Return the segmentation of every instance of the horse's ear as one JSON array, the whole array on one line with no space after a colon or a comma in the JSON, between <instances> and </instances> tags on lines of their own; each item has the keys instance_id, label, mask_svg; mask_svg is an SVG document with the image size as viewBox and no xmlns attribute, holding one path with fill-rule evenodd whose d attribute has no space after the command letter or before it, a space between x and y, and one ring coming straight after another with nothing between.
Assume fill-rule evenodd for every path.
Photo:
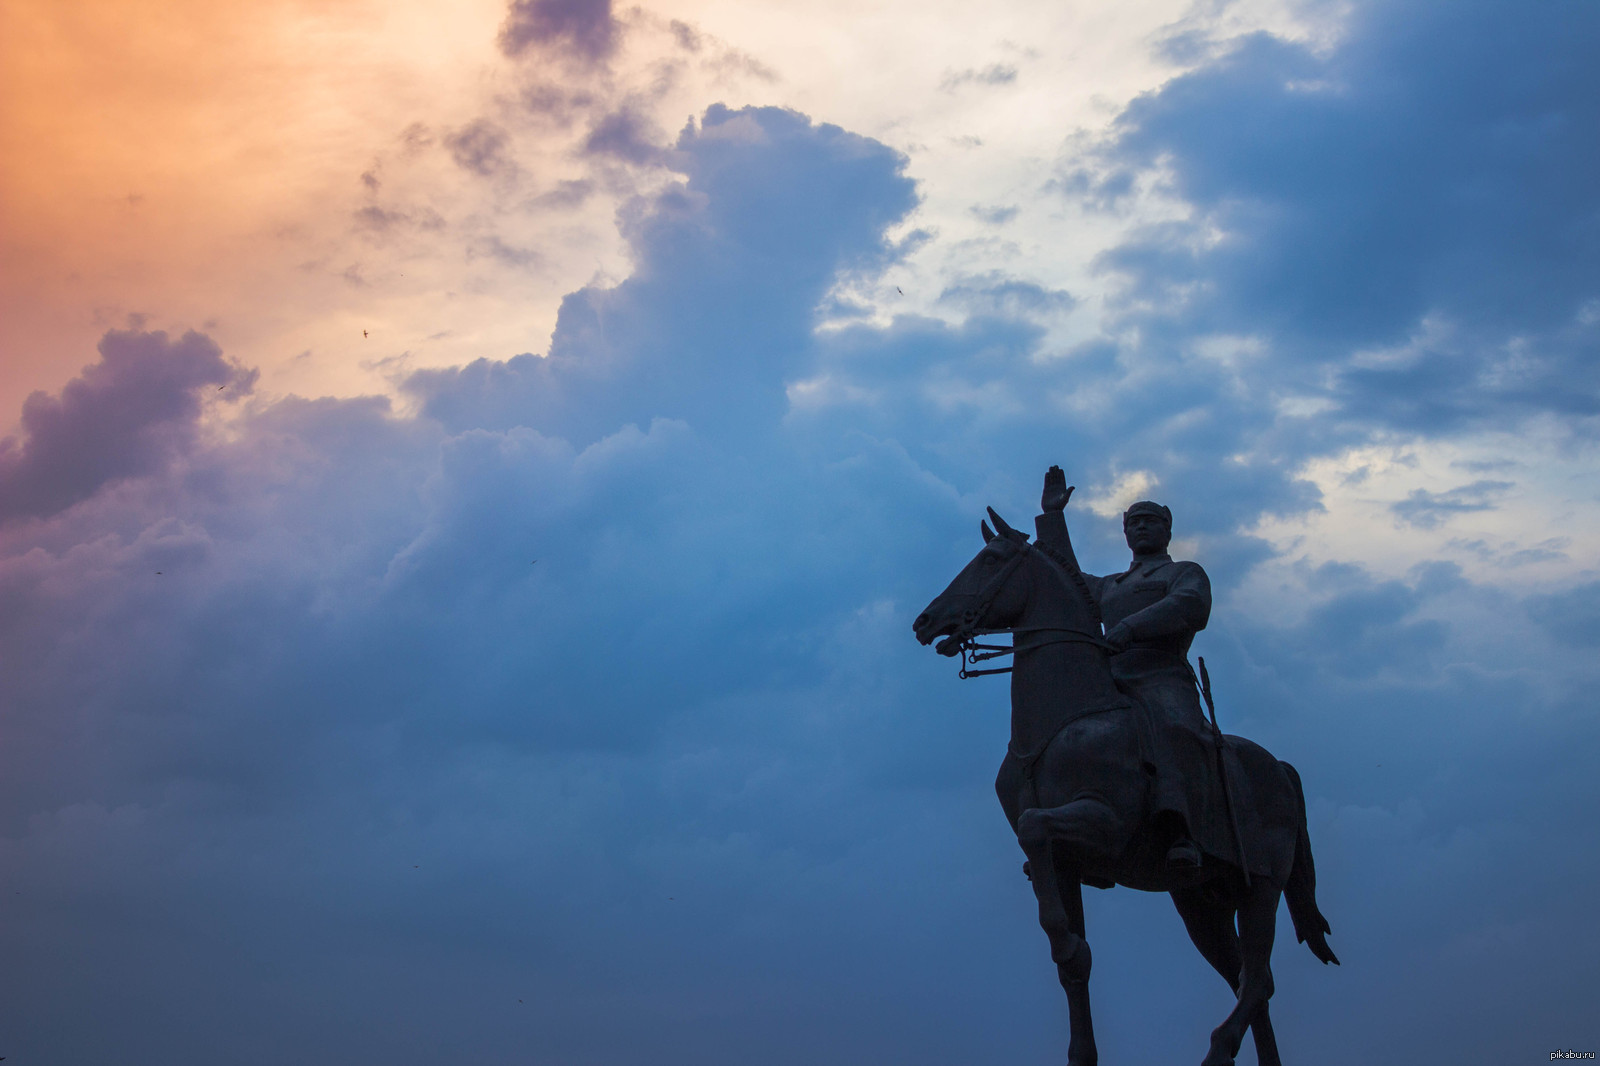
<instances>
[{"instance_id":1,"label":"horse's ear","mask_svg":"<svg viewBox=\"0 0 1600 1066\"><path fill-rule=\"evenodd\" d=\"M1010 527L990 506L987 510L989 517L993 522L996 530L1000 535L1009 537L1012 539L1026 541L1027 536Z\"/></svg>"},{"instance_id":2,"label":"horse's ear","mask_svg":"<svg viewBox=\"0 0 1600 1066\"><path fill-rule=\"evenodd\" d=\"M995 535L990 529L986 521L980 521L980 527L983 539L986 544L993 540Z\"/></svg>"}]
</instances>

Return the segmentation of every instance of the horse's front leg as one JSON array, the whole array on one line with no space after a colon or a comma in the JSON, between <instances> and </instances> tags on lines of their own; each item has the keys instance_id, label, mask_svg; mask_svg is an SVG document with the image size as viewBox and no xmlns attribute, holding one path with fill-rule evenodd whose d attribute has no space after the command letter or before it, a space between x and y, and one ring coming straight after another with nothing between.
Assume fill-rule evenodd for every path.
<instances>
[{"instance_id":1,"label":"horse's front leg","mask_svg":"<svg viewBox=\"0 0 1600 1066\"><path fill-rule=\"evenodd\" d=\"M1046 837L1019 838L1028 857L1032 883L1039 906L1039 920L1050 941L1052 959L1056 963L1059 979L1068 998L1070 1029L1067 1066L1096 1066L1098 1059L1093 1030L1088 987L1092 958L1086 939L1081 887L1076 871L1058 859L1055 848Z\"/></svg>"}]
</instances>

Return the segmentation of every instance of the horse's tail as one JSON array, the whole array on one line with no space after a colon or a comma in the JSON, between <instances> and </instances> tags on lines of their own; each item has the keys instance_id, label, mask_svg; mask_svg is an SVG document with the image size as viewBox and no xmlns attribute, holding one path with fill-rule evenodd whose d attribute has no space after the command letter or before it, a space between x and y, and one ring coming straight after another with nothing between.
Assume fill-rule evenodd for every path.
<instances>
[{"instance_id":1,"label":"horse's tail","mask_svg":"<svg viewBox=\"0 0 1600 1066\"><path fill-rule=\"evenodd\" d=\"M1315 872L1307 825L1306 808L1301 780L1295 768L1287 762L1279 762L1293 785L1298 811L1298 831L1293 863L1285 888L1285 897L1298 942L1306 943L1314 955L1325 964L1339 964L1339 960L1326 942L1325 935L1331 933L1331 927L1317 906L1315 898Z\"/></svg>"}]
</instances>

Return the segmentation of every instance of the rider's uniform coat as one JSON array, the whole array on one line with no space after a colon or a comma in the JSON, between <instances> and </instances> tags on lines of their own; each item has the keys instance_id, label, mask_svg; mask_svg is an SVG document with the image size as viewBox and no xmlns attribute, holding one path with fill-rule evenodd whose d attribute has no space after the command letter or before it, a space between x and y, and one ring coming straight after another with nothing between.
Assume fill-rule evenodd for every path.
<instances>
[{"instance_id":1,"label":"rider's uniform coat","mask_svg":"<svg viewBox=\"0 0 1600 1066\"><path fill-rule=\"evenodd\" d=\"M1148 755L1154 774L1154 810L1181 814L1202 850L1221 856L1233 855L1233 844L1217 773L1211 727L1204 716L1187 656L1195 634L1207 625L1212 603L1209 581L1200 565L1162 555L1137 559L1126 573L1102 576L1082 574L1099 607L1107 631L1123 622L1133 635L1129 648L1109 658L1117 684L1140 699L1150 714ZM1036 518L1037 542L1058 550L1070 550L1063 513L1050 511Z\"/></svg>"}]
</instances>

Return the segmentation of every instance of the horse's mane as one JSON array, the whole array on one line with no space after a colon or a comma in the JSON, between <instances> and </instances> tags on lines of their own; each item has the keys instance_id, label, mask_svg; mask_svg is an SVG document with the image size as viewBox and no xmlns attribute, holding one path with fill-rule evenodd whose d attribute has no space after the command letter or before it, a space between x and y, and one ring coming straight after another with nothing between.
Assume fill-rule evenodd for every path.
<instances>
[{"instance_id":1,"label":"horse's mane","mask_svg":"<svg viewBox=\"0 0 1600 1066\"><path fill-rule=\"evenodd\" d=\"M1097 602L1092 594L1080 568L1071 560L1057 550L1041 542L1035 542L1030 545L1039 551L1050 565L1056 576L1079 594L1088 608L1096 625L1103 625L1103 619ZM1029 543L1024 539L1022 543Z\"/></svg>"}]
</instances>

